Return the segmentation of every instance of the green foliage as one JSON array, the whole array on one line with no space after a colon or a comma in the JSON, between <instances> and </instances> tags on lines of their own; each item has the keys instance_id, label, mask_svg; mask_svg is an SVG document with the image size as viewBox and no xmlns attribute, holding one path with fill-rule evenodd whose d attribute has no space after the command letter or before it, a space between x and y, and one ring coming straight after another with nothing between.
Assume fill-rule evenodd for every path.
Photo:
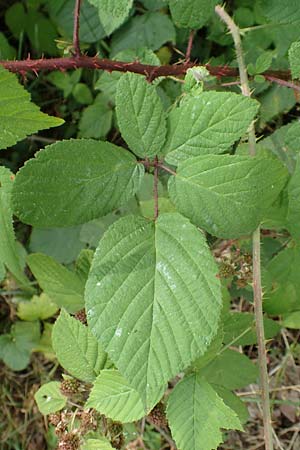
<instances>
[{"instance_id":1,"label":"green foliage","mask_svg":"<svg viewBox=\"0 0 300 450\"><path fill-rule=\"evenodd\" d=\"M241 95L238 77L223 77L220 65L236 69L236 57L231 36L213 12L218 0L90 0L81 2L79 35L81 54L127 62L128 72L76 69L63 72L59 66L49 73L22 74L26 90L14 75L0 67L1 136L0 199L0 267L1 293L5 300L0 312L0 359L12 370L34 370L40 353L49 373L40 373L45 385L35 394L37 404L42 414L58 413L60 438L77 431L84 450L131 447L130 440L153 450L160 450L170 436L180 450L214 450L227 436L220 430L241 429L249 416L246 406L234 392L258 380L258 364L252 363L252 346L257 345L252 300L253 269L250 236L259 225L262 229L262 266L266 340L273 339L282 328L300 329L299 171L300 127L296 119L298 95L295 89L269 82L264 72L291 69L292 78L299 79L299 6L297 0L237 0L230 3L230 12L241 29L245 58L250 80L251 99ZM0 39L0 59L52 56L73 56L74 0L29 0L6 5ZM145 68L144 75L130 73L135 62L156 66L184 62L193 29L195 33L189 59L197 65L178 76L151 79L156 70ZM248 130L253 123L257 131L256 157L249 157ZM60 371L59 365L75 379L63 373L63 384L53 380ZM65 395L64 384L76 385L78 389ZM273 344L270 358L280 350ZM212 66L219 76L210 76ZM49 449L63 446L56 442Z\"/></svg>"},{"instance_id":2,"label":"green foliage","mask_svg":"<svg viewBox=\"0 0 300 450\"><path fill-rule=\"evenodd\" d=\"M166 160L171 164L176 164L190 157L206 154L216 154L222 153L230 148L230 146L244 134L252 121L258 109L258 104L253 100L232 93L211 91L213 92L204 92L197 97L190 97L176 108L171 111L168 120L168 132L165 147L165 151L167 154Z\"/></svg>"},{"instance_id":3,"label":"green foliage","mask_svg":"<svg viewBox=\"0 0 300 450\"><path fill-rule=\"evenodd\" d=\"M8 367L9 367L13 370L18 371L25 369L29 362L31 353L40 340L40 329L39 322L28 323L17 321L11 328L9 334L2 334L0 337L0 357Z\"/></svg>"},{"instance_id":4,"label":"green foliage","mask_svg":"<svg viewBox=\"0 0 300 450\"><path fill-rule=\"evenodd\" d=\"M30 102L30 95L18 82L15 75L0 67L0 102L2 106L0 116L0 121L2 133L0 139L0 150L13 145L24 138L28 135L43 129L57 126L62 124L63 120L43 114L36 105Z\"/></svg>"},{"instance_id":5,"label":"green foliage","mask_svg":"<svg viewBox=\"0 0 300 450\"><path fill-rule=\"evenodd\" d=\"M0 167L0 263L10 271L21 286L27 290L31 290L27 279L24 274L24 269L22 261L15 237L14 233L11 203L11 194L14 177L10 171L4 167Z\"/></svg>"},{"instance_id":6,"label":"green foliage","mask_svg":"<svg viewBox=\"0 0 300 450\"><path fill-rule=\"evenodd\" d=\"M107 214L120 206L136 193L145 170L133 156L113 144L89 140L71 140L56 143L41 151L18 172L14 186L14 211L23 221L40 227L65 226L79 224ZM64 191L64 196L61 195L61 187ZM64 171L60 170L63 165Z\"/></svg>"},{"instance_id":7,"label":"green foliage","mask_svg":"<svg viewBox=\"0 0 300 450\"><path fill-rule=\"evenodd\" d=\"M227 238L249 234L257 228L265 213L275 200L286 183L287 175L285 170L280 163L275 160L260 157L254 158L246 156L213 155L191 158L179 164L176 176L172 177L169 182L169 189L171 198L180 212L188 217L196 224L216 236ZM261 172L265 174L261 180ZM247 204L247 208L242 207Z\"/></svg>"},{"instance_id":8,"label":"green foliage","mask_svg":"<svg viewBox=\"0 0 300 450\"><path fill-rule=\"evenodd\" d=\"M107 357L101 346L87 327L71 316L62 308L59 318L56 321L53 329L52 338L53 348L60 363L70 374L79 379L85 381L90 382L94 381L97 376L104 367L107 361Z\"/></svg>"},{"instance_id":9,"label":"green foliage","mask_svg":"<svg viewBox=\"0 0 300 450\"><path fill-rule=\"evenodd\" d=\"M211 17L214 12L214 7L218 2L218 0L169 0L170 11L175 24L179 27L194 29L202 28Z\"/></svg>"},{"instance_id":10,"label":"green foliage","mask_svg":"<svg viewBox=\"0 0 300 450\"><path fill-rule=\"evenodd\" d=\"M95 381L88 400L85 407L90 408L94 408L109 418L115 421L126 422L132 422L140 419L145 415L145 411L140 396L116 370L102 370L100 374Z\"/></svg>"},{"instance_id":11,"label":"green foliage","mask_svg":"<svg viewBox=\"0 0 300 450\"><path fill-rule=\"evenodd\" d=\"M111 49L112 47L112 57L122 50L132 49L136 50L143 47L153 50L157 50L165 43L170 41L175 42L175 28L168 16L159 12L147 12L145 14L131 18L121 29L116 32L112 38Z\"/></svg>"},{"instance_id":12,"label":"green foliage","mask_svg":"<svg viewBox=\"0 0 300 450\"><path fill-rule=\"evenodd\" d=\"M135 74L124 74L119 81L116 96L116 110L119 128L123 137L133 152L141 157L152 157L159 154L164 143L166 132L166 123L165 114L162 103L156 91L155 87L146 82L146 80Z\"/></svg>"},{"instance_id":13,"label":"green foliage","mask_svg":"<svg viewBox=\"0 0 300 450\"><path fill-rule=\"evenodd\" d=\"M35 394L35 399L40 411L45 415L56 412L64 408L67 402L67 398L61 393L60 388L60 383L53 381L43 385Z\"/></svg>"},{"instance_id":14,"label":"green foliage","mask_svg":"<svg viewBox=\"0 0 300 450\"><path fill-rule=\"evenodd\" d=\"M177 384L169 398L167 414L171 430L178 447L183 450L202 450L215 449L222 441L222 434L219 428L228 429L237 429L242 430L241 424L236 414L230 407L226 406L222 400L210 384L208 384L199 374L195 373L184 378L181 382Z\"/></svg>"},{"instance_id":15,"label":"green foliage","mask_svg":"<svg viewBox=\"0 0 300 450\"><path fill-rule=\"evenodd\" d=\"M216 267L210 255L204 239L190 222L178 214L161 214L155 224L142 218L131 216L121 219L112 226L102 239L95 255L86 288L86 305L89 324L93 332L102 343L111 358L122 374L141 395L148 409L154 406L161 396L168 380L189 364L206 349L215 333L221 306L220 289L216 274ZM132 248L132 238L135 244Z\"/></svg>"},{"instance_id":16,"label":"green foliage","mask_svg":"<svg viewBox=\"0 0 300 450\"><path fill-rule=\"evenodd\" d=\"M42 289L58 307L63 307L72 312L76 312L84 306L83 291L84 293L84 283L75 273L58 263L51 257L39 253L29 255L27 259L27 263Z\"/></svg>"},{"instance_id":17,"label":"green foliage","mask_svg":"<svg viewBox=\"0 0 300 450\"><path fill-rule=\"evenodd\" d=\"M106 34L109 35L123 23L128 16L131 8L133 4L133 0L107 0L103 1L99 0L89 0L90 3L97 7L99 14L100 21L103 27Z\"/></svg>"}]
</instances>

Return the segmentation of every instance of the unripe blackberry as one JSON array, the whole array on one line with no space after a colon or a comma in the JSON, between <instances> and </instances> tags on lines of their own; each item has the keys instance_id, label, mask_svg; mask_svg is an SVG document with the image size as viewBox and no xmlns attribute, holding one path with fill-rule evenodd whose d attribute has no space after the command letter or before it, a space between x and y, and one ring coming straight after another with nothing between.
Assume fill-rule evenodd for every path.
<instances>
[{"instance_id":1,"label":"unripe blackberry","mask_svg":"<svg viewBox=\"0 0 300 450\"><path fill-rule=\"evenodd\" d=\"M235 273L235 269L233 265L232 264L223 262L220 266L219 269L219 274L221 278L228 278L234 275Z\"/></svg>"},{"instance_id":2,"label":"unripe blackberry","mask_svg":"<svg viewBox=\"0 0 300 450\"><path fill-rule=\"evenodd\" d=\"M70 396L79 392L79 390L80 384L78 380L74 379L66 379L61 382L60 389L63 395Z\"/></svg>"},{"instance_id":3,"label":"unripe blackberry","mask_svg":"<svg viewBox=\"0 0 300 450\"><path fill-rule=\"evenodd\" d=\"M61 437L59 442L58 445L58 449L61 450L78 450L80 445L80 439L78 435L74 433L66 433Z\"/></svg>"},{"instance_id":4,"label":"unripe blackberry","mask_svg":"<svg viewBox=\"0 0 300 450\"><path fill-rule=\"evenodd\" d=\"M85 309L81 309L81 310L75 313L74 316L77 320L79 320L82 324L87 325L87 320L86 313Z\"/></svg>"},{"instance_id":5,"label":"unripe blackberry","mask_svg":"<svg viewBox=\"0 0 300 450\"><path fill-rule=\"evenodd\" d=\"M48 415L48 422L52 425L57 426L61 420L61 414L59 413L53 413Z\"/></svg>"},{"instance_id":6,"label":"unripe blackberry","mask_svg":"<svg viewBox=\"0 0 300 450\"><path fill-rule=\"evenodd\" d=\"M90 430L97 430L98 426L97 413L93 410L89 411L83 411L80 416L81 425L80 426L81 432L84 434Z\"/></svg>"},{"instance_id":7,"label":"unripe blackberry","mask_svg":"<svg viewBox=\"0 0 300 450\"><path fill-rule=\"evenodd\" d=\"M155 425L162 427L168 426L167 425L167 421L165 413L165 409L163 403L159 402L149 414L148 417L151 422Z\"/></svg>"}]
</instances>

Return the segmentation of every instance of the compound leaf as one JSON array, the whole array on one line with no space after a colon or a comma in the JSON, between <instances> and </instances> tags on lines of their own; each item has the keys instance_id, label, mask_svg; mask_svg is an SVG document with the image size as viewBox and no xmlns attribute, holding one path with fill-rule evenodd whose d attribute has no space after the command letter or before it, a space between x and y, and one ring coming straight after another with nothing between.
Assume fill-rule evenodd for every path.
<instances>
[{"instance_id":1,"label":"compound leaf","mask_svg":"<svg viewBox=\"0 0 300 450\"><path fill-rule=\"evenodd\" d=\"M139 392L148 410L155 405L163 393L167 381L188 365L206 350L217 330L221 304L220 284L216 276L217 268L212 258L204 238L192 224L178 213L161 214L155 223L138 216L127 216L114 223L104 235L95 254L86 288L86 306L88 321L92 331L103 345L114 363L133 388Z\"/></svg>"},{"instance_id":2,"label":"compound leaf","mask_svg":"<svg viewBox=\"0 0 300 450\"><path fill-rule=\"evenodd\" d=\"M144 157L151 157L159 153L164 143L166 134L166 120L163 106L154 86L146 82L144 78L139 75L131 73L127 73L122 76L118 84L116 96L116 109L119 128L123 137L133 152L139 156Z\"/></svg>"},{"instance_id":3,"label":"compound leaf","mask_svg":"<svg viewBox=\"0 0 300 450\"><path fill-rule=\"evenodd\" d=\"M263 218L264 214L276 199L286 182L287 178L287 172L280 162L274 159L260 157L221 155L207 155L189 159L179 164L176 176L171 177L169 181L169 195L179 211L188 217L197 225L216 236L226 238L235 238L239 236L249 234L255 230Z\"/></svg>"},{"instance_id":4,"label":"compound leaf","mask_svg":"<svg viewBox=\"0 0 300 450\"><path fill-rule=\"evenodd\" d=\"M26 223L43 227L68 226L84 223L98 217L103 216L127 202L138 190L144 171L142 164L138 164L134 156L125 150L110 143L91 140L79 139L58 142L49 146L37 153L36 157L28 161L18 173L14 184L13 199L15 213Z\"/></svg>"}]
</instances>

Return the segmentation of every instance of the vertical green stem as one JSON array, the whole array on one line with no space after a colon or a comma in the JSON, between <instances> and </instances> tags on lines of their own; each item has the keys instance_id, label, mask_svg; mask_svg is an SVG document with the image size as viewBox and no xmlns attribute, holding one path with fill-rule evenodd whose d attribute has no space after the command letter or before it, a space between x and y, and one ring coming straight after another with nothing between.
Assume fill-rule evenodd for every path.
<instances>
[{"instance_id":1,"label":"vertical green stem","mask_svg":"<svg viewBox=\"0 0 300 450\"><path fill-rule=\"evenodd\" d=\"M253 284L254 304L256 323L256 331L258 343L258 354L260 374L260 383L262 404L264 428L265 446L266 450L273 450L272 428L271 421L268 373L263 319L262 296L261 273L260 238L260 227L253 234L252 242L253 250ZM244 60L240 34L239 29L232 19L223 8L218 5L215 9L220 18L227 26L233 38L236 52L239 70L242 94L249 97L251 96L247 71ZM256 155L256 144L254 123L253 122L248 133L249 145L249 153L252 157Z\"/></svg>"}]
</instances>

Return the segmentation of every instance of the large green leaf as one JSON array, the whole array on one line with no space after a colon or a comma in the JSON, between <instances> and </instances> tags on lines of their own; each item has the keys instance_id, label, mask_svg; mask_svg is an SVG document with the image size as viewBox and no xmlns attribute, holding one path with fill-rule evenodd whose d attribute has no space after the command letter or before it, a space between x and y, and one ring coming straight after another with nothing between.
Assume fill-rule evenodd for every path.
<instances>
[{"instance_id":1,"label":"large green leaf","mask_svg":"<svg viewBox=\"0 0 300 450\"><path fill-rule=\"evenodd\" d=\"M295 239L300 240L300 156L298 153L297 157L297 161L295 170L292 176L288 185L288 207L287 222L287 226L292 235Z\"/></svg>"},{"instance_id":2,"label":"large green leaf","mask_svg":"<svg viewBox=\"0 0 300 450\"><path fill-rule=\"evenodd\" d=\"M84 304L83 294L84 290L84 282L76 274L60 264L50 257L42 254L36 253L28 256L27 261L31 271L37 280L40 286L43 290L57 306L66 308L69 312L75 312L82 308Z\"/></svg>"},{"instance_id":3,"label":"large green leaf","mask_svg":"<svg viewBox=\"0 0 300 450\"><path fill-rule=\"evenodd\" d=\"M246 132L258 109L258 103L254 100L229 92L220 92L211 91L202 93L199 96L186 99L180 106L172 110L167 121L169 126L165 148L167 162L174 164L193 156L209 154L219 154L225 151Z\"/></svg>"},{"instance_id":4,"label":"large green leaf","mask_svg":"<svg viewBox=\"0 0 300 450\"><path fill-rule=\"evenodd\" d=\"M31 290L28 280L24 274L24 268L19 255L19 250L15 238L12 220L13 221L11 205L11 194L14 176L9 170L4 167L0 167L0 262L9 270L20 285L27 290Z\"/></svg>"},{"instance_id":5,"label":"large green leaf","mask_svg":"<svg viewBox=\"0 0 300 450\"><path fill-rule=\"evenodd\" d=\"M196 224L216 236L226 238L234 238L252 233L263 218L264 214L275 200L287 181L287 172L280 162L274 159L245 156L217 155L207 155L189 159L179 164L177 174L169 179L169 190L171 198L180 212L188 217Z\"/></svg>"},{"instance_id":6,"label":"large green leaf","mask_svg":"<svg viewBox=\"0 0 300 450\"><path fill-rule=\"evenodd\" d=\"M175 440L177 447L181 450L207 450L216 449L221 442L223 442L221 429L234 429L243 430L239 419L235 412L229 407L225 405L223 401L211 386L198 374L195 373L186 377L179 383L175 387L169 398L167 410L167 415L172 434Z\"/></svg>"},{"instance_id":7,"label":"large green leaf","mask_svg":"<svg viewBox=\"0 0 300 450\"><path fill-rule=\"evenodd\" d=\"M174 26L168 15L158 12L148 12L142 15L138 15L132 18L113 35L111 43L112 52L111 56L115 56L119 52L123 50L132 49L147 48L153 50L157 50L165 43L169 41L175 42L176 35Z\"/></svg>"},{"instance_id":8,"label":"large green leaf","mask_svg":"<svg viewBox=\"0 0 300 450\"><path fill-rule=\"evenodd\" d=\"M97 378L91 391L85 407L90 408L94 408L112 420L128 423L141 419L146 414L139 394L128 383L117 370L102 370L100 374Z\"/></svg>"},{"instance_id":9,"label":"large green leaf","mask_svg":"<svg viewBox=\"0 0 300 450\"><path fill-rule=\"evenodd\" d=\"M216 276L217 268L203 236L187 219L176 213L161 214L156 222L150 221L138 216L129 216L122 218L110 227L103 237L95 254L86 289L86 305L88 320L93 332L101 342L121 373L142 396L148 411L160 399L168 380L190 364L194 359L206 350L217 330L221 304L221 295L219 281Z\"/></svg>"},{"instance_id":10,"label":"large green leaf","mask_svg":"<svg viewBox=\"0 0 300 450\"><path fill-rule=\"evenodd\" d=\"M98 9L99 18L102 25L107 35L109 35L116 29L125 21L129 14L131 8L133 4L133 0L87 0L92 4Z\"/></svg>"},{"instance_id":11,"label":"large green leaf","mask_svg":"<svg viewBox=\"0 0 300 450\"><path fill-rule=\"evenodd\" d=\"M13 145L27 136L40 130L49 128L61 125L64 121L58 118L49 116L41 112L37 106L31 102L29 93L19 84L15 75L6 70L0 66L0 126L1 130L0 143L0 150Z\"/></svg>"},{"instance_id":12,"label":"large green leaf","mask_svg":"<svg viewBox=\"0 0 300 450\"><path fill-rule=\"evenodd\" d=\"M129 200L138 189L144 172L143 164L138 164L133 155L121 148L110 143L81 139L57 142L38 152L35 158L28 161L18 173L14 185L13 196L14 210L23 222L42 227L68 226L87 222L93 219L107 214Z\"/></svg>"},{"instance_id":13,"label":"large green leaf","mask_svg":"<svg viewBox=\"0 0 300 450\"><path fill-rule=\"evenodd\" d=\"M105 365L107 356L100 344L91 333L88 327L84 325L79 321L69 315L63 308L60 314L54 325L52 335L52 342L53 348L60 363L70 374L79 379L84 381L91 382L96 378Z\"/></svg>"},{"instance_id":14,"label":"large green leaf","mask_svg":"<svg viewBox=\"0 0 300 450\"><path fill-rule=\"evenodd\" d=\"M170 11L175 24L179 27L194 29L198 29L204 26L208 20L214 13L214 7L219 0L169 0Z\"/></svg>"},{"instance_id":15,"label":"large green leaf","mask_svg":"<svg viewBox=\"0 0 300 450\"><path fill-rule=\"evenodd\" d=\"M123 137L133 152L142 157L151 157L159 153L164 143L166 134L166 120L163 106L154 86L146 82L144 78L139 75L131 73L127 73L122 76L118 84L116 96L116 109L119 128Z\"/></svg>"}]
</instances>

